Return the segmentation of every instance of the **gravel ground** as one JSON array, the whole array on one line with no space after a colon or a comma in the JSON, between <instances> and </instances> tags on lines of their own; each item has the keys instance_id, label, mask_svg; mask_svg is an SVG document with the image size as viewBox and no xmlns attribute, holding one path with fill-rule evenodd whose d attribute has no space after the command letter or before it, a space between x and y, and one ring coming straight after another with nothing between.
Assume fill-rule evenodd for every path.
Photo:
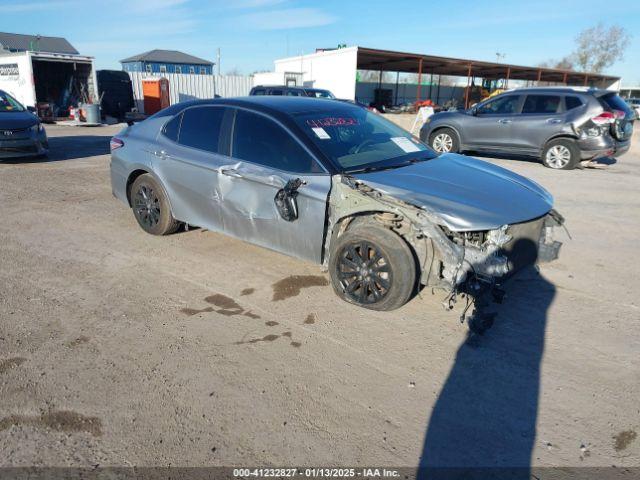
<instances>
[{"instance_id":1,"label":"gravel ground","mask_svg":"<svg viewBox=\"0 0 640 480\"><path fill-rule=\"evenodd\" d=\"M534 179L552 192L573 240L560 233L564 245L559 261L514 277L493 328L473 346L466 343L467 327L441 308L442 295L426 292L395 313L372 312L343 303L332 292L325 273L318 267L208 231L194 230L159 239L142 233L130 211L112 197L109 180L108 140L117 127L89 128L49 126L52 150L49 161L0 162L0 372L0 466L290 465L415 466L419 464L511 466L640 466L640 322L637 241L640 223L640 147L637 134L633 151L609 165L566 172L552 171L533 161L492 159L488 160Z\"/></svg>"}]
</instances>

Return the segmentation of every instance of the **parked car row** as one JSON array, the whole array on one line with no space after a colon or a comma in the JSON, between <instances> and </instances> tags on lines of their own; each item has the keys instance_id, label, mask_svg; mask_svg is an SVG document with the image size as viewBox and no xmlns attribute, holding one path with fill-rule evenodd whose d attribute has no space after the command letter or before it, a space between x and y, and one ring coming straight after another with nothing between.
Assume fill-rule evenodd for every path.
<instances>
[{"instance_id":1,"label":"parked car row","mask_svg":"<svg viewBox=\"0 0 640 480\"><path fill-rule=\"evenodd\" d=\"M629 150L635 116L635 112L615 93L607 90L561 87L511 90L481 103L467 110L440 112L430 117L421 129L420 138L438 152L485 152L512 155L525 155L539 158L545 166L556 169L573 169L582 160L589 160L609 156L618 156Z\"/></svg>"}]
</instances>

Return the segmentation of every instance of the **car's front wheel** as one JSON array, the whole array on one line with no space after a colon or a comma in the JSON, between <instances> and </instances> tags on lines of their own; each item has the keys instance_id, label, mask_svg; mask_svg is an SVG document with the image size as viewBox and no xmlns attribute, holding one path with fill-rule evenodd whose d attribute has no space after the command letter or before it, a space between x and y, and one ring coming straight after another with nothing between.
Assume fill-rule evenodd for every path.
<instances>
[{"instance_id":1,"label":"car's front wheel","mask_svg":"<svg viewBox=\"0 0 640 480\"><path fill-rule=\"evenodd\" d=\"M542 153L542 163L549 168L568 170L575 168L580 161L580 150L574 141L566 138L551 140L545 147Z\"/></svg>"},{"instance_id":2,"label":"car's front wheel","mask_svg":"<svg viewBox=\"0 0 640 480\"><path fill-rule=\"evenodd\" d=\"M136 178L131 187L131 203L134 215L141 228L148 233L155 235L166 235L176 232L181 223L174 219L170 207L169 202L160 184L156 181L154 177L148 174L143 174Z\"/></svg>"},{"instance_id":3,"label":"car's front wheel","mask_svg":"<svg viewBox=\"0 0 640 480\"><path fill-rule=\"evenodd\" d=\"M409 300L414 292L416 283L416 264L411 249L401 237L389 229L375 223L367 223L352 227L339 237L332 248L329 266L332 285L337 294L346 301L369 309L385 311L399 308Z\"/></svg>"},{"instance_id":4,"label":"car's front wheel","mask_svg":"<svg viewBox=\"0 0 640 480\"><path fill-rule=\"evenodd\" d=\"M459 151L459 140L455 131L449 128L442 128L431 133L429 140L429 144L433 150L439 153L455 153Z\"/></svg>"}]
</instances>

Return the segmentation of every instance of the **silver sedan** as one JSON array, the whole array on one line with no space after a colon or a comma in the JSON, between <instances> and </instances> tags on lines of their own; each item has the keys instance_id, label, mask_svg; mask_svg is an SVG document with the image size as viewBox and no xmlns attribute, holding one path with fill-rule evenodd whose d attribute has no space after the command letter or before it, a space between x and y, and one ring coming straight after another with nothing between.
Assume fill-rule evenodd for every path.
<instances>
[{"instance_id":1,"label":"silver sedan","mask_svg":"<svg viewBox=\"0 0 640 480\"><path fill-rule=\"evenodd\" d=\"M498 296L499 281L522 267L557 255L559 244L551 239L551 230L563 220L552 208L552 196L536 183L491 164L457 154L438 155L420 141L382 117L356 105L330 100L278 97L251 97L187 102L174 105L140 123L126 128L112 139L111 181L114 195L132 209L137 222L148 234L171 234L187 224L219 232L327 267L336 293L346 301L379 311L400 308L423 286L442 287L451 303L461 293Z\"/></svg>"}]
</instances>

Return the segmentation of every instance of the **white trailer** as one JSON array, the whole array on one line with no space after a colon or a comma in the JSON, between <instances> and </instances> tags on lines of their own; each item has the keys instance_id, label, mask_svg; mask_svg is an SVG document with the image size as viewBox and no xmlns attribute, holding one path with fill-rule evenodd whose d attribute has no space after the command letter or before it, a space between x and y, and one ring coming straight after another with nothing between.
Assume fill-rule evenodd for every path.
<instances>
[{"instance_id":1,"label":"white trailer","mask_svg":"<svg viewBox=\"0 0 640 480\"><path fill-rule=\"evenodd\" d=\"M93 101L97 102L97 83L93 57L71 54L63 54L26 51L24 52L0 52L0 90L4 90L27 107L36 107L38 103L49 103L59 110L66 110L71 103L78 104L77 93L83 89Z\"/></svg>"}]
</instances>

